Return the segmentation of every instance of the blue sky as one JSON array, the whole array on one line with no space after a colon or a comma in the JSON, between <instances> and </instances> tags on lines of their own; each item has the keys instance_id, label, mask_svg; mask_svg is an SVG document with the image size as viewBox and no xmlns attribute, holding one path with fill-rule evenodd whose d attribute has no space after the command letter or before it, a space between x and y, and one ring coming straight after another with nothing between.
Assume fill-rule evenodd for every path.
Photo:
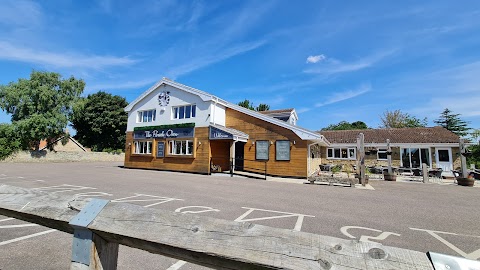
<instances>
[{"instance_id":1,"label":"blue sky","mask_svg":"<svg viewBox=\"0 0 480 270\"><path fill-rule=\"evenodd\" d=\"M386 110L401 110L419 118L427 117L431 126L443 109L448 108L461 115L474 128L480 128L480 2L476 1L395 1L290 1L142 1L84 1L54 0L48 1L2 0L0 7L0 84L6 84L19 78L27 78L33 69L58 72L67 77L71 75L86 80L85 95L101 90L123 96L130 102L161 78L166 77L213 94L234 103L248 99L256 105L266 102L273 109L296 108L300 118L299 125L314 130L342 121L364 121L371 127L379 127L380 115ZM10 117L0 111L0 122L8 122Z\"/></svg>"}]
</instances>

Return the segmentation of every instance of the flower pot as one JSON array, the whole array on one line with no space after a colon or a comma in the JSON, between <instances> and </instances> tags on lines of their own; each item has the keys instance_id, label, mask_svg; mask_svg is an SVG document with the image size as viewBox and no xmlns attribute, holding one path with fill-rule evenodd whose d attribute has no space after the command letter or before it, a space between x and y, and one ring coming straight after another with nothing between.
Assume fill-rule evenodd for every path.
<instances>
[{"instance_id":1,"label":"flower pot","mask_svg":"<svg viewBox=\"0 0 480 270\"><path fill-rule=\"evenodd\" d=\"M458 185L465 186L473 187L474 185L475 180L470 178L457 178L457 181Z\"/></svg>"},{"instance_id":2,"label":"flower pot","mask_svg":"<svg viewBox=\"0 0 480 270\"><path fill-rule=\"evenodd\" d=\"M396 181L396 174L392 173L384 173L384 180L387 181Z\"/></svg>"}]
</instances>

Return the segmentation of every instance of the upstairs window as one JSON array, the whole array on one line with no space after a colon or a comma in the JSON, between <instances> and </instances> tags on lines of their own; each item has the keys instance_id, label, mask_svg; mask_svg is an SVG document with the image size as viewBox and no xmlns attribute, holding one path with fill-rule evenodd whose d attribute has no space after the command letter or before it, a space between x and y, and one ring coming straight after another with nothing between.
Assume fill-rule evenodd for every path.
<instances>
[{"instance_id":1,"label":"upstairs window","mask_svg":"<svg viewBox=\"0 0 480 270\"><path fill-rule=\"evenodd\" d=\"M173 107L172 110L172 118L175 119L185 119L192 118L196 117L196 105L187 105L185 106Z\"/></svg>"},{"instance_id":2,"label":"upstairs window","mask_svg":"<svg viewBox=\"0 0 480 270\"><path fill-rule=\"evenodd\" d=\"M156 117L156 111L155 109L153 110L139 111L137 117L137 121L138 123L147 122L154 122Z\"/></svg>"}]
</instances>

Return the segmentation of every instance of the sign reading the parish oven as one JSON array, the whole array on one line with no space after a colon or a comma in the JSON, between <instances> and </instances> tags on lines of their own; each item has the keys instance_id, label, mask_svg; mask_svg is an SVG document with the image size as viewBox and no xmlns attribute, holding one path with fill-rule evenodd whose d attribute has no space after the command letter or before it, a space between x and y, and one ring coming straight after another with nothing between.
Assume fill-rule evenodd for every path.
<instances>
[{"instance_id":1,"label":"sign reading the parish oven","mask_svg":"<svg viewBox=\"0 0 480 270\"><path fill-rule=\"evenodd\" d=\"M229 133L219 129L218 128L210 127L209 130L209 138L210 140L227 139L233 139L233 135Z\"/></svg>"},{"instance_id":2,"label":"sign reading the parish oven","mask_svg":"<svg viewBox=\"0 0 480 270\"><path fill-rule=\"evenodd\" d=\"M280 141L276 141L276 160L279 161L289 161L290 159L290 141L284 140L278 140Z\"/></svg>"},{"instance_id":3,"label":"sign reading the parish oven","mask_svg":"<svg viewBox=\"0 0 480 270\"><path fill-rule=\"evenodd\" d=\"M142 130L134 131L133 135L134 139L140 139L163 138L190 138L194 137L194 128L171 128L169 129L162 129Z\"/></svg>"}]
</instances>

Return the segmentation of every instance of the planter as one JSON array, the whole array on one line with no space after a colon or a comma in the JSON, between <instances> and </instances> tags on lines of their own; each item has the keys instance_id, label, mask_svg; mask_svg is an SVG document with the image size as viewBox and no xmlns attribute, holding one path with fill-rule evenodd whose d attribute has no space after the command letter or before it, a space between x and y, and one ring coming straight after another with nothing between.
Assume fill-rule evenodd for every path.
<instances>
[{"instance_id":1,"label":"planter","mask_svg":"<svg viewBox=\"0 0 480 270\"><path fill-rule=\"evenodd\" d=\"M387 181L396 181L396 174L392 173L391 174L389 173L384 173L384 180Z\"/></svg>"},{"instance_id":2,"label":"planter","mask_svg":"<svg viewBox=\"0 0 480 270\"><path fill-rule=\"evenodd\" d=\"M473 187L474 185L475 180L470 178L458 178L456 179L458 184L458 185L465 186Z\"/></svg>"}]
</instances>

